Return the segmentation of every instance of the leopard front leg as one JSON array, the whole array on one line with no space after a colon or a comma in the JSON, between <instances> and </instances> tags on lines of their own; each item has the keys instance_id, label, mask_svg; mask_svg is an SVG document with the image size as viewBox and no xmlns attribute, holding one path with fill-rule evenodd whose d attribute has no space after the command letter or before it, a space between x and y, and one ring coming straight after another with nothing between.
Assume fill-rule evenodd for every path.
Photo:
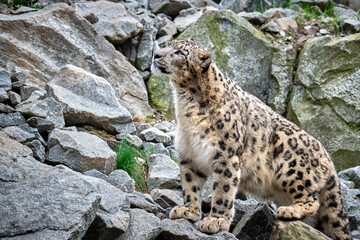
<instances>
[{"instance_id":1,"label":"leopard front leg","mask_svg":"<svg viewBox=\"0 0 360 240\"><path fill-rule=\"evenodd\" d=\"M187 159L180 161L180 167L182 188L183 192L184 206L177 206L171 210L170 215L170 219L174 219L183 218L187 219L192 222L198 222L201 218L201 195L203 187L207 178L207 176L193 165L191 160Z\"/></svg>"},{"instance_id":2,"label":"leopard front leg","mask_svg":"<svg viewBox=\"0 0 360 240\"><path fill-rule=\"evenodd\" d=\"M214 162L212 170L213 184L213 193L211 206L211 210L209 216L203 219L200 224L200 231L208 233L215 233L221 230L228 231L232 220L234 211L233 204L237 190L240 178L239 161L238 157L231 158L225 158L218 161Z\"/></svg>"}]
</instances>

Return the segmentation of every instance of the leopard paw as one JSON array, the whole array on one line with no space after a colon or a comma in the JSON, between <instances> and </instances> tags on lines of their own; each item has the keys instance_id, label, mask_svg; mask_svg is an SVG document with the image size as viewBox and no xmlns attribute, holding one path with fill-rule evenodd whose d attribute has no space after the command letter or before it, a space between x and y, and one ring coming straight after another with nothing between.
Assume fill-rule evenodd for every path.
<instances>
[{"instance_id":1,"label":"leopard paw","mask_svg":"<svg viewBox=\"0 0 360 240\"><path fill-rule=\"evenodd\" d=\"M215 233L221 230L223 230L228 231L230 227L230 221L224 218L218 218L209 216L205 218L200 222L200 229L202 232L209 233Z\"/></svg>"},{"instance_id":2,"label":"leopard paw","mask_svg":"<svg viewBox=\"0 0 360 240\"><path fill-rule=\"evenodd\" d=\"M283 207L279 207L276 214L276 218L279 219L291 220L298 219L302 219L305 217L303 212L301 208L297 208L296 206L281 206Z\"/></svg>"},{"instance_id":3,"label":"leopard paw","mask_svg":"<svg viewBox=\"0 0 360 240\"><path fill-rule=\"evenodd\" d=\"M196 222L200 220L201 216L199 207L195 207L175 206L171 211L169 215L170 215L170 219L176 219L183 218L192 221L192 222Z\"/></svg>"}]
</instances>

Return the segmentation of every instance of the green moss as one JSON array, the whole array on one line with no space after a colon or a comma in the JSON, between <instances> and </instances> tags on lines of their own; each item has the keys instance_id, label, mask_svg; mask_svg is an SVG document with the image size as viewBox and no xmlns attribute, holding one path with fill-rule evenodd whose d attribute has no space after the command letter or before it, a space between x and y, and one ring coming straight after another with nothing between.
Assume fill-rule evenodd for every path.
<instances>
[{"instance_id":1,"label":"green moss","mask_svg":"<svg viewBox=\"0 0 360 240\"><path fill-rule=\"evenodd\" d=\"M353 151L343 150L339 150L331 155L337 171L341 171L342 170L360 165L360 151Z\"/></svg>"}]
</instances>

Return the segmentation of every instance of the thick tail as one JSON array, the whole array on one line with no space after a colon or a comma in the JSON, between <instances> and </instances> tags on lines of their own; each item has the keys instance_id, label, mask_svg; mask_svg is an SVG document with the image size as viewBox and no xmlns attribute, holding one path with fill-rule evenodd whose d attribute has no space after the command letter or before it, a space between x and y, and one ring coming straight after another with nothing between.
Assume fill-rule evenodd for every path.
<instances>
[{"instance_id":1,"label":"thick tail","mask_svg":"<svg viewBox=\"0 0 360 240\"><path fill-rule=\"evenodd\" d=\"M318 222L318 229L325 233L328 236L333 239L340 240L350 240L352 239L350 227L349 222L346 211L345 206L344 200L337 175L335 174L329 177L323 190L319 194L320 202L320 206L318 212L319 221Z\"/></svg>"}]
</instances>

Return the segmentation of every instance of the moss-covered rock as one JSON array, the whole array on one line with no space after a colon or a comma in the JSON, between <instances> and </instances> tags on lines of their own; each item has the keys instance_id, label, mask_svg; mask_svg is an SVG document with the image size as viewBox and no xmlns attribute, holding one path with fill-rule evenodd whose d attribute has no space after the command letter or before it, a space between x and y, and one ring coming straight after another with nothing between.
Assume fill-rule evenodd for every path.
<instances>
[{"instance_id":1,"label":"moss-covered rock","mask_svg":"<svg viewBox=\"0 0 360 240\"><path fill-rule=\"evenodd\" d=\"M334 162L338 170L355 166L360 164L360 57L360 34L356 34L341 38L322 37L310 40L306 43L300 55L299 64L296 76L296 83L299 85L293 89L287 117L299 125L322 142L331 155Z\"/></svg>"},{"instance_id":2,"label":"moss-covered rock","mask_svg":"<svg viewBox=\"0 0 360 240\"><path fill-rule=\"evenodd\" d=\"M215 61L217 65L224 73L235 81L240 87L258 97L263 101L267 102L269 94L270 84L270 77L273 48L268 42L263 34L252 26L248 21L232 12L233 11L213 11L205 12L198 20L198 21L185 30L178 38L185 39L191 38L204 49L212 51L215 56Z\"/></svg>"},{"instance_id":3,"label":"moss-covered rock","mask_svg":"<svg viewBox=\"0 0 360 240\"><path fill-rule=\"evenodd\" d=\"M174 109L173 92L172 94L173 89L170 78L166 76L163 76L151 75L147 83L148 93L152 104L159 110L169 119L174 119L174 115L175 111Z\"/></svg>"}]
</instances>

